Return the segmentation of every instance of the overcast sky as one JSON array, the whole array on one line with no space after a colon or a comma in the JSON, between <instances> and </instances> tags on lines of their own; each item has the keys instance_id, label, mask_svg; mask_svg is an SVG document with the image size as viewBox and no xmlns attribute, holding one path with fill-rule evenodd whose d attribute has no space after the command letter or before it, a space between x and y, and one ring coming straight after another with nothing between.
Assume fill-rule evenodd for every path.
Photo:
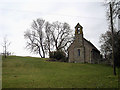
<instances>
[{"instance_id":1,"label":"overcast sky","mask_svg":"<svg viewBox=\"0 0 120 90\"><path fill-rule=\"evenodd\" d=\"M71 28L74 30L75 25L79 22L83 27L83 31L84 35L85 38L90 41L99 49L100 49L99 38L102 33L106 33L104 32L107 31L106 11L105 7L103 6L103 2L100 2L100 0L89 0L93 2L88 2L88 0L83 1L77 0L0 0L0 53L3 50L1 45L3 40L3 37L6 36L11 43L11 44L9 47L9 51L14 52L15 55L24 56L40 56L38 55L31 54L25 49L26 43L25 45L24 33L26 30L26 29L30 28L31 22L37 18L42 18L46 20L47 21L53 22L54 21L66 22L70 24Z\"/></svg>"}]
</instances>

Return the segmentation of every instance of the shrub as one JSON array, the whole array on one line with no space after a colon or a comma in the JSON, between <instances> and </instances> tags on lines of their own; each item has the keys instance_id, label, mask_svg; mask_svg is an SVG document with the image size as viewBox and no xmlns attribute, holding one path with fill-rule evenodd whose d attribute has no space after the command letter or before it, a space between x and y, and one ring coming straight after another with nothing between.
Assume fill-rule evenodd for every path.
<instances>
[{"instance_id":1,"label":"shrub","mask_svg":"<svg viewBox=\"0 0 120 90\"><path fill-rule=\"evenodd\" d=\"M54 52L50 52L50 58L53 58L57 60L58 61L66 62L67 60L65 53L62 51L52 51Z\"/></svg>"},{"instance_id":2,"label":"shrub","mask_svg":"<svg viewBox=\"0 0 120 90\"><path fill-rule=\"evenodd\" d=\"M54 58L54 52L50 52L49 55L50 58Z\"/></svg>"}]
</instances>

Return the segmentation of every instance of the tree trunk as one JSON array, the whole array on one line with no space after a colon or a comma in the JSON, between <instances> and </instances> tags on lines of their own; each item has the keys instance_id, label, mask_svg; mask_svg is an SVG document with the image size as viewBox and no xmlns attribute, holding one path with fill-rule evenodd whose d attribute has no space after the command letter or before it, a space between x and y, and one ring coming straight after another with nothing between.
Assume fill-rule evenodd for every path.
<instances>
[{"instance_id":1,"label":"tree trunk","mask_svg":"<svg viewBox=\"0 0 120 90\"><path fill-rule=\"evenodd\" d=\"M43 57L41 58L45 58L45 53L42 43L41 44L41 48L43 53Z\"/></svg>"},{"instance_id":2,"label":"tree trunk","mask_svg":"<svg viewBox=\"0 0 120 90\"><path fill-rule=\"evenodd\" d=\"M41 52L40 51L40 47L38 47L39 49L39 51L38 51L41 58L42 58Z\"/></svg>"},{"instance_id":3,"label":"tree trunk","mask_svg":"<svg viewBox=\"0 0 120 90\"><path fill-rule=\"evenodd\" d=\"M48 45L48 50L49 56L50 58L50 51L51 53L50 48L50 40L48 35L47 34L48 43L47 41Z\"/></svg>"}]
</instances>

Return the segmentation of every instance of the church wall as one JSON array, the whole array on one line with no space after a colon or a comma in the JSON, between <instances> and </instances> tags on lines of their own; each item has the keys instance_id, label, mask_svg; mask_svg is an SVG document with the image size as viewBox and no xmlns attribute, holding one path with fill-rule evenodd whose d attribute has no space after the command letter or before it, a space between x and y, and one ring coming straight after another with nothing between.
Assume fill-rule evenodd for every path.
<instances>
[{"instance_id":1,"label":"church wall","mask_svg":"<svg viewBox=\"0 0 120 90\"><path fill-rule=\"evenodd\" d=\"M95 52L93 54L92 49L95 49L95 47L94 47L85 40L84 41L84 48L83 46L79 46L81 45L75 41L73 41L75 42L71 44L71 47L70 45L68 52L69 50L69 62L84 62L91 63L95 63L98 57L99 57L99 53ZM77 50L80 49L80 56L78 56L78 54Z\"/></svg>"},{"instance_id":2,"label":"church wall","mask_svg":"<svg viewBox=\"0 0 120 90\"><path fill-rule=\"evenodd\" d=\"M100 53L98 51L92 50L92 59L93 63L99 63L100 57Z\"/></svg>"},{"instance_id":3,"label":"church wall","mask_svg":"<svg viewBox=\"0 0 120 90\"><path fill-rule=\"evenodd\" d=\"M80 46L80 43L77 43L75 40L74 43L72 43L68 50L69 52L69 62L74 62L78 63L83 62L84 63L85 56L84 49L85 49L84 46ZM80 49L80 57L78 54L78 49Z\"/></svg>"},{"instance_id":4,"label":"church wall","mask_svg":"<svg viewBox=\"0 0 120 90\"><path fill-rule=\"evenodd\" d=\"M74 50L74 61L77 63L83 62L84 64L84 47L75 47ZM80 51L80 57L78 54L78 48Z\"/></svg>"},{"instance_id":5,"label":"church wall","mask_svg":"<svg viewBox=\"0 0 120 90\"><path fill-rule=\"evenodd\" d=\"M78 62L83 62L84 63L85 56L84 47L83 35L81 33L80 35L76 35L76 38L74 46L74 61L80 63ZM78 48L80 51L80 57L78 54Z\"/></svg>"},{"instance_id":6,"label":"church wall","mask_svg":"<svg viewBox=\"0 0 120 90\"><path fill-rule=\"evenodd\" d=\"M91 63L91 49L92 49L90 45L84 40L85 52L85 62L90 63Z\"/></svg>"},{"instance_id":7,"label":"church wall","mask_svg":"<svg viewBox=\"0 0 120 90\"><path fill-rule=\"evenodd\" d=\"M68 50L69 52L69 62L74 62L74 52L73 54L74 50L74 43L72 43Z\"/></svg>"},{"instance_id":8,"label":"church wall","mask_svg":"<svg viewBox=\"0 0 120 90\"><path fill-rule=\"evenodd\" d=\"M95 55L98 55L95 51L94 54L93 54L92 49L97 49L94 47L85 40L84 39L85 51L85 61L89 63L94 63L96 59L97 58L93 58L96 57Z\"/></svg>"}]
</instances>

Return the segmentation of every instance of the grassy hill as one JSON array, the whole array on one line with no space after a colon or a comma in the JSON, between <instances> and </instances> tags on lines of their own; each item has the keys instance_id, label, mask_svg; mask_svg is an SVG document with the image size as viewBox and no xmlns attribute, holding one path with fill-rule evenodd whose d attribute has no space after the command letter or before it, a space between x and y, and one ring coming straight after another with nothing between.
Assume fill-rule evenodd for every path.
<instances>
[{"instance_id":1,"label":"grassy hill","mask_svg":"<svg viewBox=\"0 0 120 90\"><path fill-rule=\"evenodd\" d=\"M57 62L53 62L45 61L45 59L29 57L22 57L14 56L10 56L6 59L3 59L3 69L2 84L3 88L117 88L118 86L118 81L117 77L119 76L114 76L113 74L112 67L104 65L93 64L89 64L71 63Z\"/></svg>"}]
</instances>

